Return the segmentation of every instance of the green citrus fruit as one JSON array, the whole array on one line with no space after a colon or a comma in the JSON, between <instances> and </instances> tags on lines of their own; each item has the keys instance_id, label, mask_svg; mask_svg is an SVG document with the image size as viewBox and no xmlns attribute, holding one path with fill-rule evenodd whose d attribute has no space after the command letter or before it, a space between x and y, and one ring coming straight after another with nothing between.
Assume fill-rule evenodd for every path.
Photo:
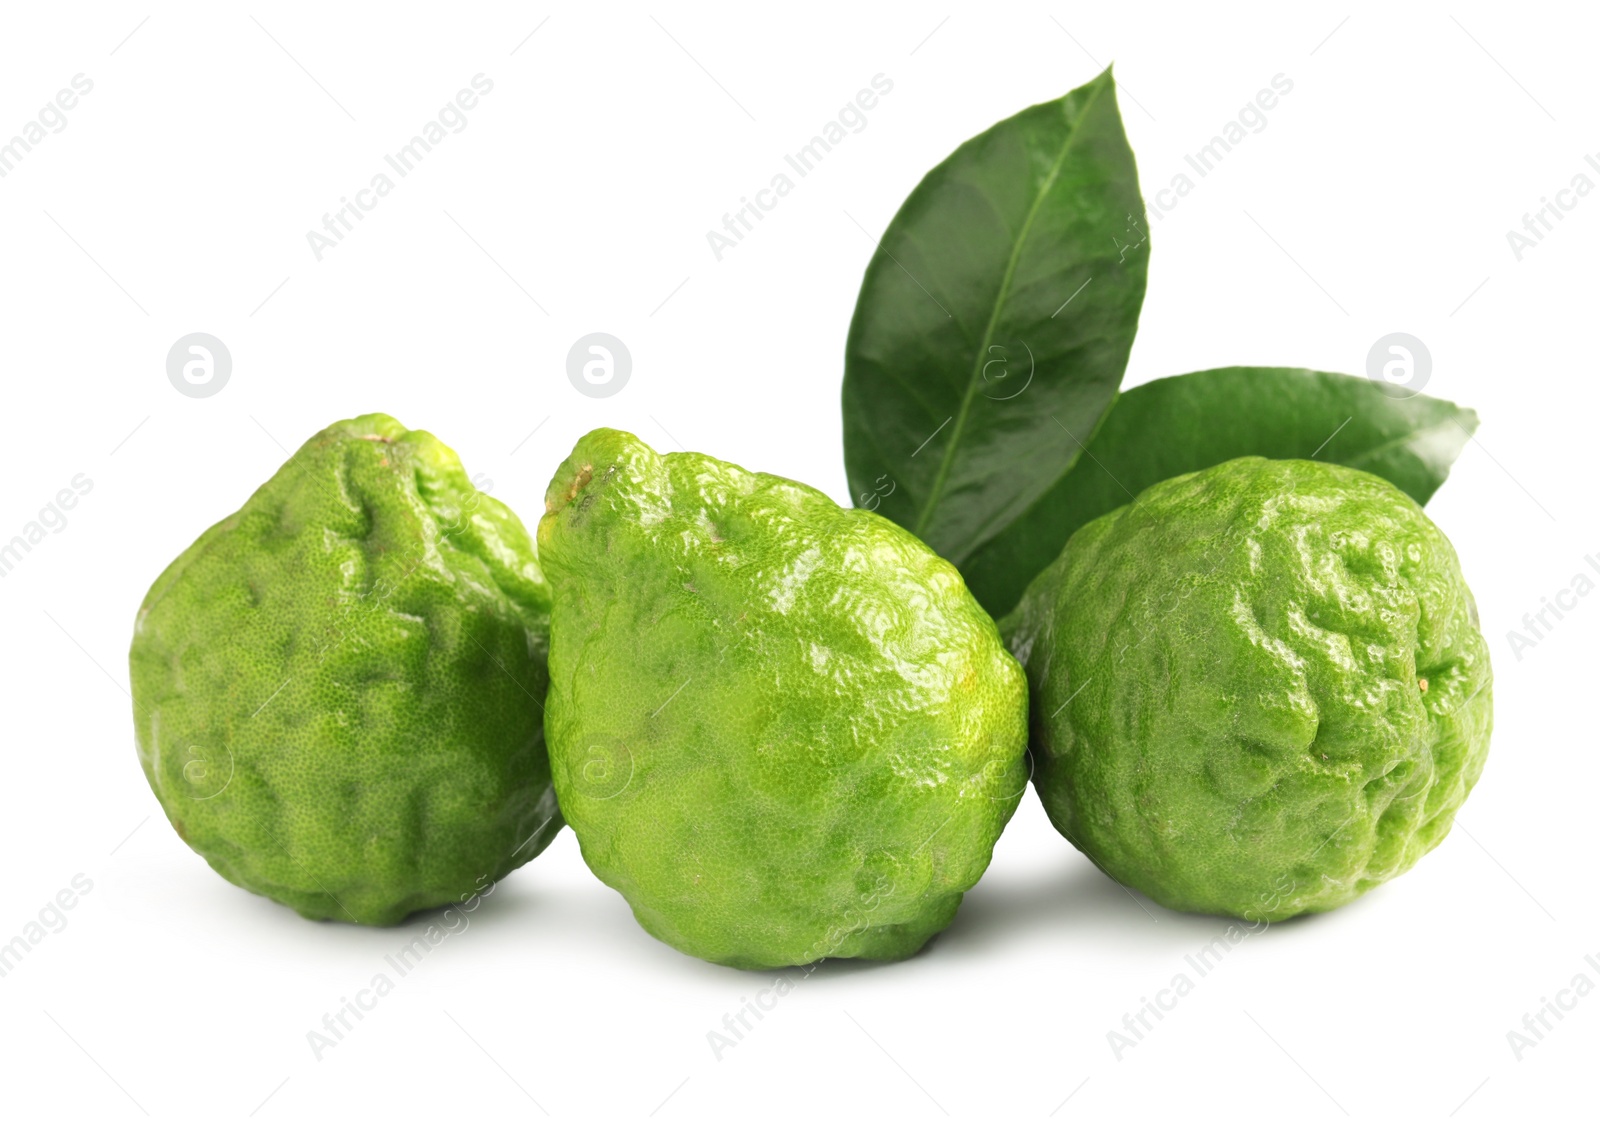
<instances>
[{"instance_id":1,"label":"green citrus fruit","mask_svg":"<svg viewBox=\"0 0 1600 1132\"><path fill-rule=\"evenodd\" d=\"M738 967L769 968L844 956L894 960L914 953L951 920L964 892L978 881L1025 785L1026 691L1022 673L954 568L901 528L868 511L842 509L815 489L692 453L658 454L628 433L600 429L584 437L553 479L537 538L555 593L547 721L556 789L588 863L602 881L622 892L647 931L688 954Z\"/></svg>"},{"instance_id":2,"label":"green citrus fruit","mask_svg":"<svg viewBox=\"0 0 1600 1132\"><path fill-rule=\"evenodd\" d=\"M139 612L130 658L138 750L148 780L178 834L228 880L315 918L388 925L414 911L464 899L539 853L560 828L542 732L550 595L525 528L506 507L473 488L453 451L432 436L377 413L337 423L310 439L239 511L209 529L156 579Z\"/></svg>"},{"instance_id":3,"label":"green citrus fruit","mask_svg":"<svg viewBox=\"0 0 1600 1132\"><path fill-rule=\"evenodd\" d=\"M1036 788L1055 827L1108 874L1175 909L1226 914L1263 922L1336 907L1406 870L1442 840L1485 763L1492 720L1490 665L1473 601L1450 543L1409 497L1377 476L1328 464L1249 457L1162 482L1079 530L1005 623L1006 636L1030 675Z\"/></svg>"}]
</instances>

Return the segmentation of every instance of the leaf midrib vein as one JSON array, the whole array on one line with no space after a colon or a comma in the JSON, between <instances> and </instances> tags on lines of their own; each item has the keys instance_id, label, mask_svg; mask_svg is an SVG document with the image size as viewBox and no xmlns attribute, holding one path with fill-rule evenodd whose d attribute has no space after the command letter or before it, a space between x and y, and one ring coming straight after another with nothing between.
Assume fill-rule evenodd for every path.
<instances>
[{"instance_id":1,"label":"leaf midrib vein","mask_svg":"<svg viewBox=\"0 0 1600 1132\"><path fill-rule=\"evenodd\" d=\"M930 514L942 495L976 391L987 347L1007 301L1016 266L1038 212L1057 178L1068 153L1079 136L1081 125L1088 117L1105 86L1101 83L1071 125L1048 175L1042 183L1012 248L983 336L978 345L968 383L949 438L944 448L940 466L929 494L912 530L919 537L923 535Z\"/></svg>"},{"instance_id":2,"label":"leaf midrib vein","mask_svg":"<svg viewBox=\"0 0 1600 1132\"><path fill-rule=\"evenodd\" d=\"M1465 414L1458 410L1446 416L1412 428L1406 432L1352 454L1350 458L1366 462L1397 448L1408 446L1431 433L1444 430L1446 426L1453 425L1465 432L1470 440L1471 432L1464 429Z\"/></svg>"},{"instance_id":3,"label":"leaf midrib vein","mask_svg":"<svg viewBox=\"0 0 1600 1132\"><path fill-rule=\"evenodd\" d=\"M1394 449L1405 447L1434 432L1441 431L1451 424L1467 432L1463 423L1465 412L1458 406L1448 415L1415 427L1386 441L1349 454L1338 462L1351 467L1358 467ZM960 558L951 557L958 565L977 554L1001 537L1014 525L1015 520L995 530L980 534ZM1054 479L1022 515L1026 516L1032 509L1043 503L1060 484L1078 468L1075 462ZM1079 443L1083 452L1088 454L1097 434L1093 434L1089 441ZM1115 406L1115 402L1107 408L1102 421L1109 416Z\"/></svg>"}]
</instances>

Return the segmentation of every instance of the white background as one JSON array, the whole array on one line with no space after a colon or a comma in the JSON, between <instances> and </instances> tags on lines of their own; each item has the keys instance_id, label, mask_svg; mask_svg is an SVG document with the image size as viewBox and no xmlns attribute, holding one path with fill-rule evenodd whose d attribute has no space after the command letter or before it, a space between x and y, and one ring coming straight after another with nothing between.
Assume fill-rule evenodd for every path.
<instances>
[{"instance_id":1,"label":"white background","mask_svg":"<svg viewBox=\"0 0 1600 1132\"><path fill-rule=\"evenodd\" d=\"M1158 1120L1452 1122L1487 1127L1586 1111L1600 1030L1600 993L1586 998L1518 1061L1506 1037L1600 952L1594 893L1596 595L1518 657L1506 637L1600 553L1593 506L1597 193L1517 262L1505 236L1600 151L1591 20L1578 6L899 6L826 5L486 6L260 5L9 5L0 30L0 139L11 135L81 72L94 88L0 183L5 437L0 542L16 534L80 472L94 487L0 585L6 776L0 790L0 939L11 937L80 872L94 888L0 983L0 1086L5 1124L324 1126L336 1122L733 1125L1149 1125ZM1113 58L1147 195L1281 72L1294 90L1154 231L1149 293L1127 381L1231 363L1294 364L1358 373L1378 336L1405 330L1432 349L1430 392L1477 408L1484 424L1429 510L1459 548L1495 659L1497 728L1485 775L1448 840L1409 874L1338 912L1274 927L1237 948L1120 1061L1105 1037L1225 925L1132 899L1052 832L1031 791L951 929L915 960L884 968L825 963L718 1062L705 1036L774 976L723 970L677 954L636 928L623 901L587 874L570 831L510 879L320 1062L305 1039L414 932L313 924L222 881L170 831L136 765L124 658L138 601L159 569L329 421L377 409L440 435L523 516L537 517L546 480L579 434L602 423L813 483L846 502L838 408L843 337L873 241L926 169L992 122L1086 81ZM717 262L704 236L880 72L894 91L744 242ZM494 92L319 263L306 235L479 72ZM193 330L220 336L235 360L228 386L205 400L179 394L164 372L168 347ZM566 379L568 347L596 329L627 343L635 369L619 396L588 398Z\"/></svg>"}]
</instances>

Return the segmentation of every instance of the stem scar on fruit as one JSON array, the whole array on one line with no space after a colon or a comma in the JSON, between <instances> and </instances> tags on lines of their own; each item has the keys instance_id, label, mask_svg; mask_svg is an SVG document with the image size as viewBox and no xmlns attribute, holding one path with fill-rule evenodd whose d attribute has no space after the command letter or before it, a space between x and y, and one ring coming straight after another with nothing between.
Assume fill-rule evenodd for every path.
<instances>
[{"instance_id":1,"label":"stem scar on fruit","mask_svg":"<svg viewBox=\"0 0 1600 1132\"><path fill-rule=\"evenodd\" d=\"M547 513L553 513L566 503L570 503L591 480L593 475L593 464L585 463L579 469L568 486L565 493L565 499L559 503L547 504Z\"/></svg>"}]
</instances>

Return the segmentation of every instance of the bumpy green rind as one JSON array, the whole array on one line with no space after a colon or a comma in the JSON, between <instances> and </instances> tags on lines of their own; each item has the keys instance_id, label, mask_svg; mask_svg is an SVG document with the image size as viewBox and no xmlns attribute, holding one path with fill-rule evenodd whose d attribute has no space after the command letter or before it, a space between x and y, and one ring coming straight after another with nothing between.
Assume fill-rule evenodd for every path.
<instances>
[{"instance_id":1,"label":"bumpy green rind","mask_svg":"<svg viewBox=\"0 0 1600 1132\"><path fill-rule=\"evenodd\" d=\"M1172 908L1268 922L1336 907L1406 870L1442 840L1485 763L1492 724L1491 670L1475 607L1449 541L1406 494L1374 475L1322 463L1248 457L1164 481L1078 531L1003 626L1029 677L1036 788L1055 827L1109 875Z\"/></svg>"},{"instance_id":2,"label":"bumpy green rind","mask_svg":"<svg viewBox=\"0 0 1600 1132\"><path fill-rule=\"evenodd\" d=\"M1026 784L1026 679L954 568L901 528L870 512L842 509L813 488L692 453L660 455L628 433L600 429L584 437L553 479L537 538L555 593L548 727L556 789L588 863L599 878L622 893L647 931L687 954L741 968L773 968L837 957L899 959L915 953L951 920L964 892L977 882Z\"/></svg>"},{"instance_id":3,"label":"bumpy green rind","mask_svg":"<svg viewBox=\"0 0 1600 1132\"><path fill-rule=\"evenodd\" d=\"M308 441L238 512L210 528L157 578L139 612L130 658L138 751L148 780L178 834L226 879L314 918L389 925L418 910L465 899L541 852L561 827L543 741L542 704L546 691L550 594L525 527L504 505L474 489L453 451L426 432L408 431L391 417L375 413L334 424Z\"/></svg>"}]
</instances>

